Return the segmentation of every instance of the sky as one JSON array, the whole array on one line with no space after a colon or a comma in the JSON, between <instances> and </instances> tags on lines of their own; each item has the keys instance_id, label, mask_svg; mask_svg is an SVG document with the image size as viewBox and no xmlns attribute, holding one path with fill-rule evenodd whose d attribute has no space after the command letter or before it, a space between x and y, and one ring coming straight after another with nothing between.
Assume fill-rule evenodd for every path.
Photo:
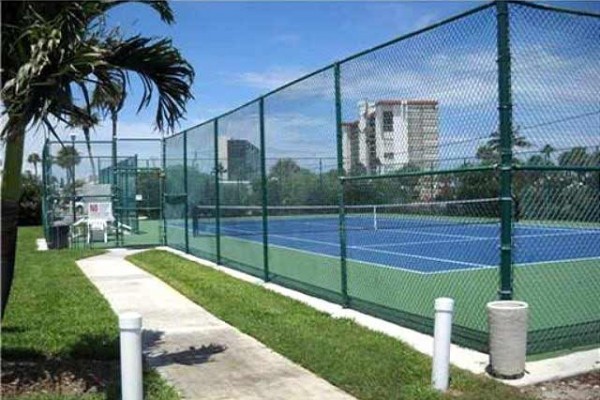
<instances>
[{"instance_id":1,"label":"sky","mask_svg":"<svg viewBox=\"0 0 600 400\"><path fill-rule=\"evenodd\" d=\"M171 3L176 21L174 25L164 25L150 8L142 5L130 4L115 8L108 16L109 26L118 26L127 34L141 34L158 38L171 38L174 44L195 69L196 75L192 90L194 99L188 103L186 117L181 123L180 129L187 128L231 109L300 76L357 52L423 27L483 3L470 1L456 2L253 2L206 2L180 1ZM160 136L152 127L154 107L136 113L141 88L134 80L126 105L120 115L119 132L125 137ZM553 2L554 5L600 12L600 2ZM43 135L31 131L28 136L25 153L40 152ZM97 129L93 136L98 139L108 139L110 125L107 123ZM71 132L63 131L66 137ZM359 68L370 68L365 64Z\"/></svg>"}]
</instances>

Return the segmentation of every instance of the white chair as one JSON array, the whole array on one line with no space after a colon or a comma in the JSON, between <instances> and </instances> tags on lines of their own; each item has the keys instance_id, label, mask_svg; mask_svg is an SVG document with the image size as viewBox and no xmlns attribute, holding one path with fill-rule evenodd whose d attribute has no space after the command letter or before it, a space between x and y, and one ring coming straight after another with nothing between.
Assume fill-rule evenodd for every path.
<instances>
[{"instance_id":1,"label":"white chair","mask_svg":"<svg viewBox=\"0 0 600 400\"><path fill-rule=\"evenodd\" d=\"M114 221L114 217L112 214L112 203L108 202L104 202L100 203L88 203L87 228L87 239L88 243L99 241L108 242L108 231L110 222Z\"/></svg>"},{"instance_id":2,"label":"white chair","mask_svg":"<svg viewBox=\"0 0 600 400\"><path fill-rule=\"evenodd\" d=\"M108 225L106 220L102 219L88 219L88 229L87 240L88 244L92 242L101 241L107 244L108 240Z\"/></svg>"}]
</instances>

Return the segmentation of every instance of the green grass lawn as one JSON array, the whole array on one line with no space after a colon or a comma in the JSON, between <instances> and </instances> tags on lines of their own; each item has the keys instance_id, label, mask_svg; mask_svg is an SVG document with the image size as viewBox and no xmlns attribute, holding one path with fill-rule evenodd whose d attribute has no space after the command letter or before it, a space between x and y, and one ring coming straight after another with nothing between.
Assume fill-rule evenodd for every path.
<instances>
[{"instance_id":1,"label":"green grass lawn","mask_svg":"<svg viewBox=\"0 0 600 400\"><path fill-rule=\"evenodd\" d=\"M257 339L275 351L310 370L359 399L438 399L447 398L503 400L528 398L518 390L455 368L452 372L451 390L444 396L430 389L431 359L390 337L364 328L347 319L334 319L303 304L255 285L238 280L215 270L181 258L168 252L151 250L131 256L129 260L155 275L216 316Z\"/></svg>"},{"instance_id":2,"label":"green grass lawn","mask_svg":"<svg viewBox=\"0 0 600 400\"><path fill-rule=\"evenodd\" d=\"M10 299L2 325L2 345L3 375L12 373L10 366L32 361L36 366L33 370L48 369L37 374L47 373L51 375L60 371L67 372L82 380L92 379L88 375L101 375L106 381L104 393L72 396L35 393L16 397L20 399L48 399L87 398L92 399L119 398L118 389L119 380L118 367L119 345L117 318L107 302L77 267L75 260L102 253L100 250L62 250L38 252L35 247L35 239L43 236L41 228L19 228L19 234L15 278ZM148 399L178 399L174 390L161 380L155 372L147 371L145 378ZM103 371L94 371L93 365L102 366ZM34 372L30 372L28 378L35 380ZM11 397L4 392L5 397ZM83 373L86 368L90 370Z\"/></svg>"}]
</instances>

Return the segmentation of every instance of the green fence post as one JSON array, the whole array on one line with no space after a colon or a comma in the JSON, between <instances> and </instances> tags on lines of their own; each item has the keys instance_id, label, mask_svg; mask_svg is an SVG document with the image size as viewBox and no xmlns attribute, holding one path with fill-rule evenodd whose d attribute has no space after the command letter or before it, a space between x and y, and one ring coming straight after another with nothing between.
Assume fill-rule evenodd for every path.
<instances>
[{"instance_id":1,"label":"green fence post","mask_svg":"<svg viewBox=\"0 0 600 400\"><path fill-rule=\"evenodd\" d=\"M47 198L48 194L47 185L48 185L46 173L47 163L48 139L47 137L44 141L42 152L42 220L44 231L44 236L47 241L49 240L48 212Z\"/></svg>"},{"instance_id":2,"label":"green fence post","mask_svg":"<svg viewBox=\"0 0 600 400\"><path fill-rule=\"evenodd\" d=\"M267 282L270 280L269 273L268 242L268 199L267 182L266 159L265 134L264 117L264 99L262 96L259 100L259 118L260 136L261 178L262 200L262 217L263 239L263 253L264 275L264 281Z\"/></svg>"},{"instance_id":3,"label":"green fence post","mask_svg":"<svg viewBox=\"0 0 600 400\"><path fill-rule=\"evenodd\" d=\"M115 238L116 246L119 247L119 235L120 229L119 225L120 221L120 214L118 193L117 180L117 144L116 137L113 130L112 143L112 191L113 211L115 219Z\"/></svg>"},{"instance_id":4,"label":"green fence post","mask_svg":"<svg viewBox=\"0 0 600 400\"><path fill-rule=\"evenodd\" d=\"M512 278L512 222L513 202L511 194L512 184L512 115L511 92L511 60L509 38L509 9L506 1L496 1L497 19L497 48L498 70L499 114L499 125L501 160L500 173L501 241L500 287L499 296L501 300L511 300L513 295Z\"/></svg>"},{"instance_id":5,"label":"green fence post","mask_svg":"<svg viewBox=\"0 0 600 400\"><path fill-rule=\"evenodd\" d=\"M188 192L187 155L187 131L183 131L183 174L184 194L185 202L184 207L185 219L184 223L185 231L185 249L186 253L189 253L189 215Z\"/></svg>"},{"instance_id":6,"label":"green fence post","mask_svg":"<svg viewBox=\"0 0 600 400\"><path fill-rule=\"evenodd\" d=\"M168 244L167 239L167 228L165 208L166 184L167 175L166 174L166 141L164 137L161 139L162 153L162 162L161 185L160 183L162 193L161 200L161 208L163 228L162 237L162 241L165 246Z\"/></svg>"},{"instance_id":7,"label":"green fence post","mask_svg":"<svg viewBox=\"0 0 600 400\"><path fill-rule=\"evenodd\" d=\"M339 183L338 193L339 207L339 224L340 246L341 282L341 287L342 301L345 306L349 306L349 300L347 288L346 232L345 209L344 191L345 183L343 179L344 175L343 154L342 118L341 101L340 74L340 64L335 62L334 69L335 95L336 131L337 153L337 168Z\"/></svg>"},{"instance_id":8,"label":"green fence post","mask_svg":"<svg viewBox=\"0 0 600 400\"><path fill-rule=\"evenodd\" d=\"M72 154L73 160L71 160L71 199L72 213L73 221L71 229L71 247L75 247L76 243L75 239L74 230L76 219L76 203L75 172L75 135L71 135L72 150Z\"/></svg>"},{"instance_id":9,"label":"green fence post","mask_svg":"<svg viewBox=\"0 0 600 400\"><path fill-rule=\"evenodd\" d=\"M134 162L133 177L132 181L133 185L132 195L134 200L132 205L134 209L134 218L135 224L134 222L135 227L134 229L136 234L139 234L139 214L137 197L138 189L138 166L139 168L138 161L138 154L134 154Z\"/></svg>"},{"instance_id":10,"label":"green fence post","mask_svg":"<svg viewBox=\"0 0 600 400\"><path fill-rule=\"evenodd\" d=\"M218 124L218 119L214 119L214 162L215 184L215 209L216 229L215 233L217 260L217 264L221 264L220 220L220 196L219 179L220 167L219 160L218 137L219 133Z\"/></svg>"}]
</instances>

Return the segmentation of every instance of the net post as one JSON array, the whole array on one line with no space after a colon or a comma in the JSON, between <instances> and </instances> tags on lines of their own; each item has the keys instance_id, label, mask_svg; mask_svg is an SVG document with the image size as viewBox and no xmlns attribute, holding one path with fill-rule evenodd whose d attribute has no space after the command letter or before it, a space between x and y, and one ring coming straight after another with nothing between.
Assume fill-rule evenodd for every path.
<instances>
[{"instance_id":1,"label":"net post","mask_svg":"<svg viewBox=\"0 0 600 400\"><path fill-rule=\"evenodd\" d=\"M184 224L185 232L184 236L185 240L185 252L189 254L189 215L188 192L188 178L187 151L187 131L183 131L183 177L184 197L185 201L184 206L184 213L185 217Z\"/></svg>"},{"instance_id":2,"label":"net post","mask_svg":"<svg viewBox=\"0 0 600 400\"><path fill-rule=\"evenodd\" d=\"M162 171L161 176L161 180L160 185L162 193L161 200L161 208L163 229L162 234L162 244L166 246L167 244L167 228L165 208L166 184L166 140L163 135L161 139L161 152L162 150L161 159Z\"/></svg>"},{"instance_id":3,"label":"net post","mask_svg":"<svg viewBox=\"0 0 600 400\"><path fill-rule=\"evenodd\" d=\"M214 127L214 164L215 186L215 216L216 228L215 232L217 264L221 264L220 222L220 198L219 175L220 170L219 161L218 136L219 135L218 120L219 119L215 119L213 129Z\"/></svg>"},{"instance_id":4,"label":"net post","mask_svg":"<svg viewBox=\"0 0 600 400\"><path fill-rule=\"evenodd\" d=\"M503 300L509 300L513 298L512 275L512 223L513 201L511 194L512 182L512 115L511 92L511 59L509 37L509 9L507 1L501 0L496 2L497 32L498 89L499 97L499 127L501 160L500 161L500 209L501 213L500 280L499 298Z\"/></svg>"},{"instance_id":5,"label":"net post","mask_svg":"<svg viewBox=\"0 0 600 400\"><path fill-rule=\"evenodd\" d=\"M341 98L340 75L340 62L335 62L334 67L335 102L336 124L337 163L337 168L339 184L338 190L339 212L340 257L341 277L341 288L342 302L344 306L349 306L349 300L347 286L347 266L346 253L347 253L346 238L345 199L344 198L345 181L342 177L345 175L343 161L343 142L342 121Z\"/></svg>"},{"instance_id":6,"label":"net post","mask_svg":"<svg viewBox=\"0 0 600 400\"><path fill-rule=\"evenodd\" d=\"M264 281L267 282L270 280L269 269L268 244L268 199L267 182L266 159L265 132L264 117L264 97L260 97L259 102L259 117L260 139L261 174L262 207L262 218L263 240L263 259Z\"/></svg>"},{"instance_id":7,"label":"net post","mask_svg":"<svg viewBox=\"0 0 600 400\"><path fill-rule=\"evenodd\" d=\"M377 206L373 206L373 224L374 230L376 230L378 229L377 222Z\"/></svg>"}]
</instances>

